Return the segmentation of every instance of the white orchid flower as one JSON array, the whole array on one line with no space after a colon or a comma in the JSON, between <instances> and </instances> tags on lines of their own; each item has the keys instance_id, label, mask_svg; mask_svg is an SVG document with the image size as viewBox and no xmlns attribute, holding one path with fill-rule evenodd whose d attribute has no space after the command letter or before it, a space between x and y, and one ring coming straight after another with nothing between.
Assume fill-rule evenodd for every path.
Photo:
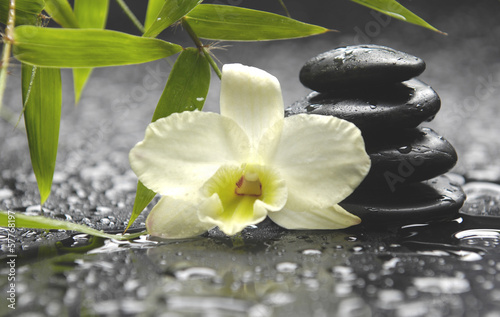
<instances>
[{"instance_id":1,"label":"white orchid flower","mask_svg":"<svg viewBox=\"0 0 500 317\"><path fill-rule=\"evenodd\" d=\"M360 219L345 210L337 204L352 193L369 171L370 163L359 129L351 123L331 116L309 115L301 114L285 118L280 85L277 79L263 70L238 64L228 64L223 67L220 100L220 114L206 112L190 111L174 114L150 124L147 128L144 140L138 143L130 152L130 162L133 170L144 185L163 196L148 216L146 224L149 234L166 238L186 238L201 234L217 226L227 235L234 235L248 226L262 222L268 215L277 225L290 229L341 229L360 223Z\"/></svg>"}]
</instances>

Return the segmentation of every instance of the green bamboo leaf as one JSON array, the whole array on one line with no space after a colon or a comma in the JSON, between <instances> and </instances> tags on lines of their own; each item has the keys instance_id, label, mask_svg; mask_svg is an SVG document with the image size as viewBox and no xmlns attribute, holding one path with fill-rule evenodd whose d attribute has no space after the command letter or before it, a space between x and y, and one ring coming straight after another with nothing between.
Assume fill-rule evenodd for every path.
<instances>
[{"instance_id":1,"label":"green bamboo leaf","mask_svg":"<svg viewBox=\"0 0 500 317\"><path fill-rule=\"evenodd\" d=\"M122 235L108 234L102 231L96 230L84 225L81 225L65 221L58 220L41 216L29 216L19 213L0 211L0 227L13 228L20 228L43 229L49 230L53 229L62 230L76 231L95 236L104 238L122 240L127 240L139 237L139 236L144 234L147 232L143 232L127 235Z\"/></svg>"},{"instance_id":2,"label":"green bamboo leaf","mask_svg":"<svg viewBox=\"0 0 500 317\"><path fill-rule=\"evenodd\" d=\"M191 110L202 110L208 91L210 83L210 67L208 62L204 55L194 48L187 48L179 56L168 78L167 83L158 103L152 119L152 122L175 113ZM154 197L155 193L147 188L140 182L138 182L135 201L132 213L127 228L131 225L140 214L144 210Z\"/></svg>"},{"instance_id":3,"label":"green bamboo leaf","mask_svg":"<svg viewBox=\"0 0 500 317\"><path fill-rule=\"evenodd\" d=\"M376 10L389 16L403 21L421 26L430 29L439 33L446 34L431 25L400 4L395 0L350 0L352 1L372 9Z\"/></svg>"},{"instance_id":4,"label":"green bamboo leaf","mask_svg":"<svg viewBox=\"0 0 500 317\"><path fill-rule=\"evenodd\" d=\"M147 30L157 18L160 11L164 4L165 0L149 0L146 15L144 26L145 30Z\"/></svg>"},{"instance_id":5,"label":"green bamboo leaf","mask_svg":"<svg viewBox=\"0 0 500 317\"><path fill-rule=\"evenodd\" d=\"M105 27L107 19L109 6L109 0L75 0L74 5L74 13L80 27L81 28L93 28L102 29Z\"/></svg>"},{"instance_id":6,"label":"green bamboo leaf","mask_svg":"<svg viewBox=\"0 0 500 317\"><path fill-rule=\"evenodd\" d=\"M164 0L163 5L158 13L152 22L149 28L146 28L146 32L144 34L145 37L155 37L161 32L184 16L196 7L203 0L186 0L182 1L174 0Z\"/></svg>"},{"instance_id":7,"label":"green bamboo leaf","mask_svg":"<svg viewBox=\"0 0 500 317\"><path fill-rule=\"evenodd\" d=\"M107 18L109 6L109 0L75 0L74 5L74 12L79 24L80 28L90 28L103 29L105 26ZM79 101L82 91L92 72L92 68L75 68L73 71L75 98L75 105Z\"/></svg>"},{"instance_id":8,"label":"green bamboo leaf","mask_svg":"<svg viewBox=\"0 0 500 317\"><path fill-rule=\"evenodd\" d=\"M208 62L204 55L197 49L193 48L186 48L179 56L169 76L167 83L158 103L153 116L152 122L175 113L202 109L208 92L210 81L210 67Z\"/></svg>"},{"instance_id":9,"label":"green bamboo leaf","mask_svg":"<svg viewBox=\"0 0 500 317\"><path fill-rule=\"evenodd\" d=\"M60 70L55 68L34 67L24 64L22 66L22 86L23 102L25 107L24 116L32 165L37 181L42 205L50 194L57 153L61 110L62 102L62 94Z\"/></svg>"},{"instance_id":10,"label":"green bamboo leaf","mask_svg":"<svg viewBox=\"0 0 500 317\"><path fill-rule=\"evenodd\" d=\"M77 19L68 1L66 0L45 0L45 10L52 18L55 21L60 25L66 28L77 28L79 27Z\"/></svg>"},{"instance_id":11,"label":"green bamboo leaf","mask_svg":"<svg viewBox=\"0 0 500 317\"><path fill-rule=\"evenodd\" d=\"M36 24L39 15L43 9L45 4L44 0L16 0L15 17L15 25L22 25L26 24L28 25L32 25ZM9 6L10 0L0 0L0 23L6 24L8 18Z\"/></svg>"},{"instance_id":12,"label":"green bamboo leaf","mask_svg":"<svg viewBox=\"0 0 500 317\"><path fill-rule=\"evenodd\" d=\"M42 28L30 26L15 27L13 53L16 58L24 63L47 67L69 68L115 66L142 63L163 58L174 54L182 50L181 46L157 39L140 37L109 30Z\"/></svg>"},{"instance_id":13,"label":"green bamboo leaf","mask_svg":"<svg viewBox=\"0 0 500 317\"><path fill-rule=\"evenodd\" d=\"M92 72L93 68L74 68L73 71L73 82L75 98L75 104L78 104L79 101L83 90Z\"/></svg>"},{"instance_id":14,"label":"green bamboo leaf","mask_svg":"<svg viewBox=\"0 0 500 317\"><path fill-rule=\"evenodd\" d=\"M223 5L200 4L184 17L199 38L203 38L217 40L240 41L253 41L272 40L305 37L330 31L322 27L304 23L287 17L271 13L238 7Z\"/></svg>"}]
</instances>

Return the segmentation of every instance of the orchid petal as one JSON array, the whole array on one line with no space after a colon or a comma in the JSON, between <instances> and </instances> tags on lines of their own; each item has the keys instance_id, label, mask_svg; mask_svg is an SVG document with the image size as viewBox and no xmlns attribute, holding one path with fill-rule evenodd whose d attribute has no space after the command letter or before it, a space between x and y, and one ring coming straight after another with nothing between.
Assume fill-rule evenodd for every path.
<instances>
[{"instance_id":1,"label":"orchid petal","mask_svg":"<svg viewBox=\"0 0 500 317\"><path fill-rule=\"evenodd\" d=\"M217 200L210 198L202 201L201 198L187 197L177 198L173 198L169 196L163 196L151 211L146 221L146 226L149 234L151 235L169 239L179 239L197 236L213 228L213 224L201 222L198 217L197 210L202 202L206 206L218 204Z\"/></svg>"},{"instance_id":2,"label":"orchid petal","mask_svg":"<svg viewBox=\"0 0 500 317\"><path fill-rule=\"evenodd\" d=\"M239 126L232 120L213 113L196 112L190 112L176 113L151 123L146 130L145 138L132 149L129 156L130 163L133 170L143 184L150 189L162 195L181 195L198 191L202 186L217 170L222 165L228 163L240 165L248 155L249 143L248 138Z\"/></svg>"},{"instance_id":3,"label":"orchid petal","mask_svg":"<svg viewBox=\"0 0 500 317\"><path fill-rule=\"evenodd\" d=\"M364 142L359 129L351 123L334 117L301 114L285 118L283 124L278 123L263 136L259 151L265 163L278 169L285 181L289 191L287 204L299 205L305 208L310 205L318 206L322 209L337 204L353 192L369 171L370 165L370 160L365 150Z\"/></svg>"},{"instance_id":4,"label":"orchid petal","mask_svg":"<svg viewBox=\"0 0 500 317\"><path fill-rule=\"evenodd\" d=\"M296 211L286 208L281 211L269 214L270 219L280 226L289 229L301 229L330 230L346 228L360 223L361 219L356 216L351 214L337 204L329 207L321 209L322 208L311 207L307 210L300 211Z\"/></svg>"},{"instance_id":5,"label":"orchid petal","mask_svg":"<svg viewBox=\"0 0 500 317\"><path fill-rule=\"evenodd\" d=\"M238 64L227 64L223 66L222 75L220 101L220 109L221 115L231 118L239 124L249 137L252 147L255 148L265 130L273 125L277 121L283 119L284 115L284 106L279 82L275 77L264 71L257 68L245 66Z\"/></svg>"},{"instance_id":6,"label":"orchid petal","mask_svg":"<svg viewBox=\"0 0 500 317\"><path fill-rule=\"evenodd\" d=\"M287 198L287 190L284 182L275 170L259 166L244 166L240 167L232 166L222 166L208 182L203 186L202 191L203 195L217 198L220 203L217 207L213 204L201 205L198 215L201 221L212 223L220 228L226 235L233 235L241 231L247 226L261 222L266 218L268 211L277 211L282 209L286 202ZM235 193L238 181L249 171L253 174L258 176L262 191L260 195L243 195Z\"/></svg>"}]
</instances>

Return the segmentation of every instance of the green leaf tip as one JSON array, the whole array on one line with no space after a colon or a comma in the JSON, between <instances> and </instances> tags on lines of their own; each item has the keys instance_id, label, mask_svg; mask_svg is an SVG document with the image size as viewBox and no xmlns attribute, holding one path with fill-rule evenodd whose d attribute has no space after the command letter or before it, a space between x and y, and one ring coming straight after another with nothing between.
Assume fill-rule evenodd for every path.
<instances>
[{"instance_id":1,"label":"green leaf tip","mask_svg":"<svg viewBox=\"0 0 500 317\"><path fill-rule=\"evenodd\" d=\"M378 11L391 17L396 19L423 27L444 35L447 35L447 33L441 31L436 28L400 4L395 0L351 0L351 1L367 7L374 10Z\"/></svg>"},{"instance_id":2,"label":"green leaf tip","mask_svg":"<svg viewBox=\"0 0 500 317\"><path fill-rule=\"evenodd\" d=\"M22 63L22 83L23 103L25 107L24 116L29 148L33 170L37 181L42 205L50 195L57 154L62 102L62 87L60 70L56 68L35 67Z\"/></svg>"},{"instance_id":3,"label":"green leaf tip","mask_svg":"<svg viewBox=\"0 0 500 317\"><path fill-rule=\"evenodd\" d=\"M196 7L184 17L197 35L198 37L207 39L233 41L260 41L286 39L298 38L321 34L329 31L328 29L318 26L301 22L288 17L272 13L227 5L200 4Z\"/></svg>"}]
</instances>

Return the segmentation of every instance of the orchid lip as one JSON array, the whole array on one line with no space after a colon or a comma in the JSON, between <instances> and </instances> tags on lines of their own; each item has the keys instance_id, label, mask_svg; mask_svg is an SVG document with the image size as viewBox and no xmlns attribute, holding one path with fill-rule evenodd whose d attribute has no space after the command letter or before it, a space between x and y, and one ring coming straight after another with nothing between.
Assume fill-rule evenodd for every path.
<instances>
[{"instance_id":1,"label":"orchid lip","mask_svg":"<svg viewBox=\"0 0 500 317\"><path fill-rule=\"evenodd\" d=\"M239 196L249 196L260 197L262 194L262 185L256 173L247 173L241 177L236 184L235 190L235 194Z\"/></svg>"}]
</instances>

